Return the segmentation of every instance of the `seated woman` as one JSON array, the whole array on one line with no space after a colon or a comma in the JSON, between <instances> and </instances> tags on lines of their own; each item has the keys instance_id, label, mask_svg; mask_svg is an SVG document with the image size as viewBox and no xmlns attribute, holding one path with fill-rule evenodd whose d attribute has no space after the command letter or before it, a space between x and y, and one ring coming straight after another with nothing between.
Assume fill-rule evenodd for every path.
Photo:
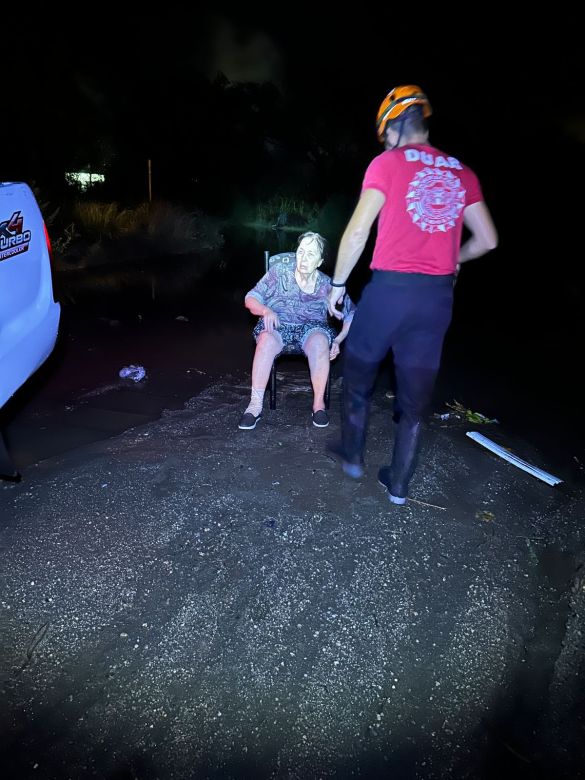
<instances>
[{"instance_id":1,"label":"seated woman","mask_svg":"<svg viewBox=\"0 0 585 780\"><path fill-rule=\"evenodd\" d=\"M261 317L253 332L256 342L256 349L253 362L251 400L237 427L243 430L253 429L261 417L264 395L274 360L283 349L292 345L298 346L308 359L313 391L313 404L312 423L318 427L326 427L330 421L325 409L324 394L329 373L329 362L337 357L340 351L340 343L346 338L353 316L355 306L346 294L343 305L343 326L339 334L328 322L328 300L331 279L317 269L322 264L326 241L319 233L307 232L300 236L296 256L295 269L278 264L272 267L245 297L245 305L251 313Z\"/></svg>"}]
</instances>

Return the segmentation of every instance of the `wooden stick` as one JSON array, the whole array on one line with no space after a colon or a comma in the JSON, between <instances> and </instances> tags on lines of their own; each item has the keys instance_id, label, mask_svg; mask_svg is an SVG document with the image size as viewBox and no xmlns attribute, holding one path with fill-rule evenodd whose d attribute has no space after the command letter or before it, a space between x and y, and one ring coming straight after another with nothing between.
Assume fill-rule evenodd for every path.
<instances>
[{"instance_id":1,"label":"wooden stick","mask_svg":"<svg viewBox=\"0 0 585 780\"><path fill-rule=\"evenodd\" d=\"M445 511L446 511L446 508L441 506L436 505L419 500L411 498L406 499L408 502L412 502L426 506L439 509Z\"/></svg>"}]
</instances>

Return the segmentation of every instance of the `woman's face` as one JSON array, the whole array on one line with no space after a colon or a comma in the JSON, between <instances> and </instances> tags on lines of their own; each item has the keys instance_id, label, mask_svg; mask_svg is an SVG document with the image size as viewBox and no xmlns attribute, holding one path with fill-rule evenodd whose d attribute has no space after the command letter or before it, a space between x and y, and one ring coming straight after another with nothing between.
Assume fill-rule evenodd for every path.
<instances>
[{"instance_id":1,"label":"woman's face","mask_svg":"<svg viewBox=\"0 0 585 780\"><path fill-rule=\"evenodd\" d=\"M316 240L313 238L305 238L300 243L296 253L296 267L299 273L304 274L310 274L314 272L321 263L323 259Z\"/></svg>"}]
</instances>

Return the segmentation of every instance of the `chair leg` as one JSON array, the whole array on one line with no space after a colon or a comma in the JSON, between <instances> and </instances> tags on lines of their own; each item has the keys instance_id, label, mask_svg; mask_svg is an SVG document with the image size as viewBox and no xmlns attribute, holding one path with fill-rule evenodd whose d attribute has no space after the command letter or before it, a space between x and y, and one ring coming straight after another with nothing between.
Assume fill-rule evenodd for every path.
<instances>
[{"instance_id":1,"label":"chair leg","mask_svg":"<svg viewBox=\"0 0 585 780\"><path fill-rule=\"evenodd\" d=\"M330 384L331 374L329 371L329 373L326 385L324 398L325 406L325 407L328 411L330 407Z\"/></svg>"},{"instance_id":2,"label":"chair leg","mask_svg":"<svg viewBox=\"0 0 585 780\"><path fill-rule=\"evenodd\" d=\"M274 361L271 370L269 383L270 385L270 409L272 410L276 409L276 361Z\"/></svg>"}]
</instances>

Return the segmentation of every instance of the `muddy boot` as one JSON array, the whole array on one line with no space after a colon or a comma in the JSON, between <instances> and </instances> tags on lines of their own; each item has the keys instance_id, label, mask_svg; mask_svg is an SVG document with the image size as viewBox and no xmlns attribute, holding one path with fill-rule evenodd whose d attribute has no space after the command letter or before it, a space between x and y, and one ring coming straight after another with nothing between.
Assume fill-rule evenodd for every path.
<instances>
[{"instance_id":1,"label":"muddy boot","mask_svg":"<svg viewBox=\"0 0 585 780\"><path fill-rule=\"evenodd\" d=\"M390 502L397 504L405 504L408 493L408 486L416 468L422 424L421 422L409 423L403 416L399 423L394 427L395 439L391 466L380 469L378 477L379 482L388 489Z\"/></svg>"},{"instance_id":2,"label":"muddy boot","mask_svg":"<svg viewBox=\"0 0 585 780\"><path fill-rule=\"evenodd\" d=\"M350 466L355 466L358 472L363 466L363 456L368 424L370 402L377 370L377 364L366 363L352 356L347 356L344 367L343 388L342 444L343 460Z\"/></svg>"}]
</instances>

